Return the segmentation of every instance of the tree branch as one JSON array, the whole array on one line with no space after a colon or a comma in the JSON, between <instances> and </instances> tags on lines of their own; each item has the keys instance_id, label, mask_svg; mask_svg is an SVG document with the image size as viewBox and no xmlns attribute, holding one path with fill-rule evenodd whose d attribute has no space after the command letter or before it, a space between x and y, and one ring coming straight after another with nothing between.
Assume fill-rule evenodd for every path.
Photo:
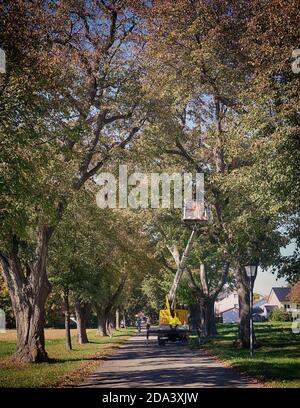
<instances>
[{"instance_id":1,"label":"tree branch","mask_svg":"<svg viewBox=\"0 0 300 408\"><path fill-rule=\"evenodd\" d=\"M188 276L189 284L190 289L194 292L198 299L199 298L203 297L203 292L199 286L196 283L193 276L191 271L190 268L186 267L185 270L186 271Z\"/></svg>"},{"instance_id":2,"label":"tree branch","mask_svg":"<svg viewBox=\"0 0 300 408\"><path fill-rule=\"evenodd\" d=\"M165 257L165 256L161 250L161 259L163 263L164 266L169 270L174 273L176 272L176 269L171 267L168 263Z\"/></svg>"},{"instance_id":3,"label":"tree branch","mask_svg":"<svg viewBox=\"0 0 300 408\"><path fill-rule=\"evenodd\" d=\"M222 289L224 285L226 282L229 271L230 264L227 262L225 265L225 266L221 275L221 277L216 288L212 291L211 295L214 297L218 297L217 296Z\"/></svg>"}]
</instances>

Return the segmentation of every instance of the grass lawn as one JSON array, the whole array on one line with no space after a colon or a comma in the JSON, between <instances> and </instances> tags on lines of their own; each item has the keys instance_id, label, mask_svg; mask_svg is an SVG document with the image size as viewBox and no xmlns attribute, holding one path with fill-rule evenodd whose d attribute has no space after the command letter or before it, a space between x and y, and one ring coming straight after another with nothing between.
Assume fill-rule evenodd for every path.
<instances>
[{"instance_id":1,"label":"grass lawn","mask_svg":"<svg viewBox=\"0 0 300 408\"><path fill-rule=\"evenodd\" d=\"M291 329L291 322L268 322L266 323L255 323L255 333L261 347L256 349L252 358L249 355L249 350L237 349L233 346L233 342L236 338L237 334L237 324L218 324L218 336L201 346L210 350L219 357L241 372L245 373L257 378L270 387L291 387L296 388L300 387L300 334L294 334ZM196 347L197 340L195 337L191 339L192 345Z\"/></svg>"},{"instance_id":2,"label":"grass lawn","mask_svg":"<svg viewBox=\"0 0 300 408\"><path fill-rule=\"evenodd\" d=\"M98 336L95 329L88 330L89 344L79 345L75 342L74 331L72 334L73 351L67 352L65 348L64 330L50 329L45 329L46 345L46 349L51 360L49 363L16 365L16 363L12 362L11 357L15 350L15 331L9 331L4 334L0 334L0 387L38 387L71 386L80 383L84 377L94 370L99 365L101 358L111 353L135 331L131 328L114 331L112 338Z\"/></svg>"}]
</instances>

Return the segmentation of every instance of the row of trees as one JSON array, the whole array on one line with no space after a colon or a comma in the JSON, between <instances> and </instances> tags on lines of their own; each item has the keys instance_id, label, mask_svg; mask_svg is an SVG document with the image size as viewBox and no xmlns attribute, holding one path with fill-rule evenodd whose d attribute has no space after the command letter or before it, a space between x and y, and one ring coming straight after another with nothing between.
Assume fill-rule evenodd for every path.
<instances>
[{"instance_id":1,"label":"row of trees","mask_svg":"<svg viewBox=\"0 0 300 408\"><path fill-rule=\"evenodd\" d=\"M63 293L67 321L69 299L74 302L83 341L86 310L93 307L104 332L113 301L123 293L124 302L135 303L129 293L146 300L150 281L159 261L164 273L183 266L178 263L191 233L179 221L181 216L177 211L101 212L91 205L95 192L94 177L100 170L115 172L118 164L126 162L132 170L137 166L144 171L197 171L205 174L206 200L213 214L212 223L199 228L184 266L184 277L200 308L199 328L205 337L215 334L212 313L214 301L226 282L235 283L238 288L241 317L239 343L246 347L249 342L249 291L244 267L253 257L265 268L274 264L292 279L299 278L294 269L299 263L299 252L289 259L282 258L280 248L292 238L299 241L299 77L291 71L291 55L293 47L297 47L299 19L296 0L265 2L261 0L247 1L156 0L148 3L120 0L54 2L38 0L31 2L21 1L0 4L0 44L7 54L7 73L0 76L1 194L0 262L16 318L17 332L17 358L22 361L38 362L47 360L44 339L45 304L52 284ZM154 266L146 259L155 254ZM134 287L137 280L141 287Z\"/></svg>"},{"instance_id":2,"label":"row of trees","mask_svg":"<svg viewBox=\"0 0 300 408\"><path fill-rule=\"evenodd\" d=\"M215 333L212 314L214 300L228 278L233 279L238 288L240 311L240 325L238 345L249 346L249 286L244 266L248 263L255 261L263 268L274 266L293 280L299 279L297 264L299 256L297 249L293 256L287 259L281 256L280 248L286 245L293 237L298 243L299 219L299 150L299 77L291 71L291 49L297 46L297 26L299 22L294 1L286 2L277 1L266 3L259 1L250 2L220 1L209 2L185 1L156 1L148 19L148 42L146 50L146 63L149 82L147 93L156 101L157 119L153 125L151 134L157 139L161 137L159 146L154 140L155 152L169 169L204 172L205 176L206 199L212 209L213 221L209 226L201 228L197 242L201 249L191 251L191 258L186 270L191 288L199 300L201 315L201 331L205 337ZM176 238L176 228L168 232L166 247L177 246L177 256L184 248L180 235ZM197 269L198 282L194 279L193 270Z\"/></svg>"}]
</instances>

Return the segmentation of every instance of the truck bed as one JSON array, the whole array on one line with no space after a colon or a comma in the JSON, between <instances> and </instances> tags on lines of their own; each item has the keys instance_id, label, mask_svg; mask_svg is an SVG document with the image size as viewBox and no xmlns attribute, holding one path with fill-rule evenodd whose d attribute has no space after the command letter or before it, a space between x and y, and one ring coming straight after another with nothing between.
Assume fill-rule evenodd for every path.
<instances>
[{"instance_id":1,"label":"truck bed","mask_svg":"<svg viewBox=\"0 0 300 408\"><path fill-rule=\"evenodd\" d=\"M158 336L158 344L161 345L165 345L165 343L169 341L173 342L177 341L186 342L188 341L189 327L185 325L186 326L178 326L174 327L166 325L159 325L161 326L151 328L149 331L149 334L153 334Z\"/></svg>"}]
</instances>

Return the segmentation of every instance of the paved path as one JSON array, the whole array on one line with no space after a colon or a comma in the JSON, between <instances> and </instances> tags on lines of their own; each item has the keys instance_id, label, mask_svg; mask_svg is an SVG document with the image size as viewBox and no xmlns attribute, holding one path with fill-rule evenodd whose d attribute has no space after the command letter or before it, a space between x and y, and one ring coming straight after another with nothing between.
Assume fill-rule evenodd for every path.
<instances>
[{"instance_id":1,"label":"paved path","mask_svg":"<svg viewBox=\"0 0 300 408\"><path fill-rule=\"evenodd\" d=\"M161 347L157 345L157 341L155 337L150 337L149 344L146 344L145 333L134 336L125 342L115 354L107 358L91 376L90 375L80 387L131 387L135 388L184 387L259 387L256 383L251 383L232 369L224 366L213 358L203 354L198 350L191 350L188 346L177 343L171 343Z\"/></svg>"}]
</instances>

